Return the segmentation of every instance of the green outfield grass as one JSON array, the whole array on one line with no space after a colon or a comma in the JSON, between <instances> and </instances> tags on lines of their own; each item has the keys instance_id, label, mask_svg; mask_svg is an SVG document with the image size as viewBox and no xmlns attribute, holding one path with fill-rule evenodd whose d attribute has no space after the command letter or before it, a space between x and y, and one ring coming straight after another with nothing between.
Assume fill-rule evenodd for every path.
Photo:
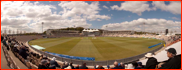
<instances>
[{"instance_id":1,"label":"green outfield grass","mask_svg":"<svg viewBox=\"0 0 182 70\"><path fill-rule=\"evenodd\" d=\"M69 55L72 56L89 57L95 57L96 61L109 60L119 59L133 56L144 53L148 51L152 50L162 45L164 44L162 44L160 45L149 49L148 47L159 43L164 43L163 41L155 39L140 38L136 38L120 37L97 37L96 39L92 39L92 37L63 37L61 38L51 38L43 39L33 40L28 43L31 45L38 45L47 49L44 50L46 51L61 54Z\"/></svg>"}]
</instances>

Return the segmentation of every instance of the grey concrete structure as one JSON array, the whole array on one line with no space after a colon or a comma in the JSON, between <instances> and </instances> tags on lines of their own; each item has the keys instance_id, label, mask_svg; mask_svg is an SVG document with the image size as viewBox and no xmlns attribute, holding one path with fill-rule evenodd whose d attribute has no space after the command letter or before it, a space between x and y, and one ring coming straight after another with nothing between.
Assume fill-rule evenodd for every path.
<instances>
[{"instance_id":1,"label":"grey concrete structure","mask_svg":"<svg viewBox=\"0 0 182 70\"><path fill-rule=\"evenodd\" d=\"M60 34L58 35L65 34L79 34L79 31L71 30L66 30L54 29L49 29L46 31L46 35L53 36L51 35Z\"/></svg>"}]
</instances>

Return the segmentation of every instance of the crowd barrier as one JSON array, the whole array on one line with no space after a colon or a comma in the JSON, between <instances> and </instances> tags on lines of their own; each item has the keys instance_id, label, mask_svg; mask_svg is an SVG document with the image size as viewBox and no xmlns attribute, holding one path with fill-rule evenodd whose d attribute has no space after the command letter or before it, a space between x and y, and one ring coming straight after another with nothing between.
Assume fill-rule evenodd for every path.
<instances>
[{"instance_id":1,"label":"crowd barrier","mask_svg":"<svg viewBox=\"0 0 182 70\"><path fill-rule=\"evenodd\" d=\"M85 63L89 66L100 65L104 66L107 65L113 65L113 64L115 61L124 63L128 63L139 60L139 59L144 57L145 54L149 53L153 53L159 50L163 47L163 45L155 49L145 53L138 55L126 58L113 60L101 61L93 61L83 60L73 59L60 57L55 55L44 52L45 51L38 50L28 44L29 46L30 47L37 52L46 56L50 58L56 57L58 61L66 62L64 61L69 62L71 62L75 64L82 65L84 63ZM28 42L29 43L31 40L28 41Z\"/></svg>"}]
</instances>

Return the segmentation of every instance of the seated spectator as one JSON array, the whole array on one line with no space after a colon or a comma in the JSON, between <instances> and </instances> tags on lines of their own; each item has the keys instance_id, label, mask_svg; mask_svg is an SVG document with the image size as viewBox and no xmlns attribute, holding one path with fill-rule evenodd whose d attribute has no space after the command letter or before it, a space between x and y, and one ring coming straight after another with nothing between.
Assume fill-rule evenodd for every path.
<instances>
[{"instance_id":1,"label":"seated spectator","mask_svg":"<svg viewBox=\"0 0 182 70\"><path fill-rule=\"evenodd\" d=\"M142 68L138 67L138 63L134 61L135 62L132 62L133 67L134 65L134 69L140 69Z\"/></svg>"},{"instance_id":2,"label":"seated spectator","mask_svg":"<svg viewBox=\"0 0 182 70\"><path fill-rule=\"evenodd\" d=\"M11 44L12 41L9 37L8 43Z\"/></svg>"},{"instance_id":3,"label":"seated spectator","mask_svg":"<svg viewBox=\"0 0 182 70\"><path fill-rule=\"evenodd\" d=\"M7 50L9 50L9 47L6 42L8 40L4 39L3 42L2 42L5 47L7 47Z\"/></svg>"},{"instance_id":4,"label":"seated spectator","mask_svg":"<svg viewBox=\"0 0 182 70\"><path fill-rule=\"evenodd\" d=\"M29 47L27 47L25 46L27 52L29 52Z\"/></svg>"},{"instance_id":5,"label":"seated spectator","mask_svg":"<svg viewBox=\"0 0 182 70\"><path fill-rule=\"evenodd\" d=\"M82 66L81 65L79 69L88 69L88 66L87 68L86 63L83 63Z\"/></svg>"},{"instance_id":6,"label":"seated spectator","mask_svg":"<svg viewBox=\"0 0 182 70\"><path fill-rule=\"evenodd\" d=\"M19 56L20 55L25 59L27 59L27 56L30 56L26 53L26 49L23 45L19 52Z\"/></svg>"},{"instance_id":7,"label":"seated spectator","mask_svg":"<svg viewBox=\"0 0 182 70\"><path fill-rule=\"evenodd\" d=\"M75 69L72 62L70 64L71 69Z\"/></svg>"},{"instance_id":8,"label":"seated spectator","mask_svg":"<svg viewBox=\"0 0 182 70\"><path fill-rule=\"evenodd\" d=\"M50 60L46 57L48 56L43 56L42 60L41 61L41 62L46 61L50 62L48 61Z\"/></svg>"},{"instance_id":9,"label":"seated spectator","mask_svg":"<svg viewBox=\"0 0 182 70\"><path fill-rule=\"evenodd\" d=\"M118 63L118 65L120 69L124 69L124 65L121 61L121 63Z\"/></svg>"},{"instance_id":10,"label":"seated spectator","mask_svg":"<svg viewBox=\"0 0 182 70\"><path fill-rule=\"evenodd\" d=\"M63 68L66 69L71 69L71 66L67 66L69 67Z\"/></svg>"},{"instance_id":11,"label":"seated spectator","mask_svg":"<svg viewBox=\"0 0 182 70\"><path fill-rule=\"evenodd\" d=\"M17 38L12 38L12 41L17 42L16 39Z\"/></svg>"},{"instance_id":12,"label":"seated spectator","mask_svg":"<svg viewBox=\"0 0 182 70\"><path fill-rule=\"evenodd\" d=\"M17 46L13 47L13 52L18 53L19 53L19 49L18 51Z\"/></svg>"},{"instance_id":13,"label":"seated spectator","mask_svg":"<svg viewBox=\"0 0 182 70\"><path fill-rule=\"evenodd\" d=\"M124 65L124 69L127 69L128 65L128 64L125 63Z\"/></svg>"},{"instance_id":14,"label":"seated spectator","mask_svg":"<svg viewBox=\"0 0 182 70\"><path fill-rule=\"evenodd\" d=\"M18 47L19 45L17 43L13 46L15 47Z\"/></svg>"},{"instance_id":15,"label":"seated spectator","mask_svg":"<svg viewBox=\"0 0 182 70\"><path fill-rule=\"evenodd\" d=\"M78 64L75 68L75 69L79 69L79 65Z\"/></svg>"},{"instance_id":16,"label":"seated spectator","mask_svg":"<svg viewBox=\"0 0 182 70\"><path fill-rule=\"evenodd\" d=\"M132 64L128 64L126 68L124 69L134 69L134 66Z\"/></svg>"},{"instance_id":17,"label":"seated spectator","mask_svg":"<svg viewBox=\"0 0 182 70\"><path fill-rule=\"evenodd\" d=\"M136 62L138 63L138 67L142 69L144 69L144 65L142 65L142 62Z\"/></svg>"},{"instance_id":18,"label":"seated spectator","mask_svg":"<svg viewBox=\"0 0 182 70\"><path fill-rule=\"evenodd\" d=\"M114 64L114 68L111 69L120 69L119 65L118 67L118 62L115 61Z\"/></svg>"},{"instance_id":19,"label":"seated spectator","mask_svg":"<svg viewBox=\"0 0 182 70\"><path fill-rule=\"evenodd\" d=\"M108 65L107 64L107 68L110 69L110 66Z\"/></svg>"},{"instance_id":20,"label":"seated spectator","mask_svg":"<svg viewBox=\"0 0 182 70\"><path fill-rule=\"evenodd\" d=\"M145 69L155 69L157 64L158 64L157 59L153 57L152 53L148 53L144 56L149 59L147 60L146 64Z\"/></svg>"},{"instance_id":21,"label":"seated spectator","mask_svg":"<svg viewBox=\"0 0 182 70\"><path fill-rule=\"evenodd\" d=\"M56 69L56 67L59 67L60 69L60 65L55 61L56 59L57 58L53 57L50 62L50 68L52 69Z\"/></svg>"},{"instance_id":22,"label":"seated spectator","mask_svg":"<svg viewBox=\"0 0 182 70\"><path fill-rule=\"evenodd\" d=\"M170 48L165 51L167 51L167 55L169 58L167 61L163 61L164 64L158 67L160 69L181 69L181 54L179 55L175 55L177 54L175 49L174 48Z\"/></svg>"},{"instance_id":23,"label":"seated spectator","mask_svg":"<svg viewBox=\"0 0 182 70\"><path fill-rule=\"evenodd\" d=\"M103 68L100 64L97 69L104 69L104 66Z\"/></svg>"},{"instance_id":24,"label":"seated spectator","mask_svg":"<svg viewBox=\"0 0 182 70\"><path fill-rule=\"evenodd\" d=\"M37 59L41 58L40 57L40 55L38 54L36 54Z\"/></svg>"},{"instance_id":25,"label":"seated spectator","mask_svg":"<svg viewBox=\"0 0 182 70\"><path fill-rule=\"evenodd\" d=\"M42 61L40 65L39 63L38 69L49 69L49 65L48 61Z\"/></svg>"},{"instance_id":26,"label":"seated spectator","mask_svg":"<svg viewBox=\"0 0 182 70\"><path fill-rule=\"evenodd\" d=\"M72 66L72 61L67 68L63 68L66 69L75 69L73 65Z\"/></svg>"},{"instance_id":27,"label":"seated spectator","mask_svg":"<svg viewBox=\"0 0 182 70\"><path fill-rule=\"evenodd\" d=\"M31 58L33 56L33 52L30 52Z\"/></svg>"},{"instance_id":28,"label":"seated spectator","mask_svg":"<svg viewBox=\"0 0 182 70\"><path fill-rule=\"evenodd\" d=\"M10 47L11 49L12 50L15 44L16 43L11 43Z\"/></svg>"},{"instance_id":29,"label":"seated spectator","mask_svg":"<svg viewBox=\"0 0 182 70\"><path fill-rule=\"evenodd\" d=\"M33 56L36 57L36 53L33 53Z\"/></svg>"},{"instance_id":30,"label":"seated spectator","mask_svg":"<svg viewBox=\"0 0 182 70\"><path fill-rule=\"evenodd\" d=\"M1 36L1 42L5 39L3 38L5 37Z\"/></svg>"},{"instance_id":31,"label":"seated spectator","mask_svg":"<svg viewBox=\"0 0 182 70\"><path fill-rule=\"evenodd\" d=\"M70 65L65 61L63 64L61 69L64 69L68 67Z\"/></svg>"},{"instance_id":32,"label":"seated spectator","mask_svg":"<svg viewBox=\"0 0 182 70\"><path fill-rule=\"evenodd\" d=\"M20 44L23 45L23 43Z\"/></svg>"},{"instance_id":33,"label":"seated spectator","mask_svg":"<svg viewBox=\"0 0 182 70\"><path fill-rule=\"evenodd\" d=\"M39 59L41 61L43 58L43 56L42 53Z\"/></svg>"},{"instance_id":34,"label":"seated spectator","mask_svg":"<svg viewBox=\"0 0 182 70\"><path fill-rule=\"evenodd\" d=\"M95 65L94 68L97 69L98 69L98 66L100 65Z\"/></svg>"}]
</instances>

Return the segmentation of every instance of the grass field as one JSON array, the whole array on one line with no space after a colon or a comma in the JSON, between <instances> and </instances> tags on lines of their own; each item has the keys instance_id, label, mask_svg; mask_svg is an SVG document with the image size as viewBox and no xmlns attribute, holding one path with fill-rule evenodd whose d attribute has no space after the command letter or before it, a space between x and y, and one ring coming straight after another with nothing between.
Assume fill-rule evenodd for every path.
<instances>
[{"instance_id":1,"label":"grass field","mask_svg":"<svg viewBox=\"0 0 182 70\"><path fill-rule=\"evenodd\" d=\"M72 56L89 57L95 57L96 61L109 60L119 59L133 56L144 53L148 51L152 50L162 45L162 44L160 45L149 49L148 47L162 42L164 43L163 41L155 39L140 38L136 38L120 37L97 37L97 39L92 39L92 37L82 37L84 38L78 37L64 37L60 38L51 38L43 39L33 40L28 43L31 45L38 45L47 49L44 50L47 51L55 53L68 55Z\"/></svg>"}]
</instances>

